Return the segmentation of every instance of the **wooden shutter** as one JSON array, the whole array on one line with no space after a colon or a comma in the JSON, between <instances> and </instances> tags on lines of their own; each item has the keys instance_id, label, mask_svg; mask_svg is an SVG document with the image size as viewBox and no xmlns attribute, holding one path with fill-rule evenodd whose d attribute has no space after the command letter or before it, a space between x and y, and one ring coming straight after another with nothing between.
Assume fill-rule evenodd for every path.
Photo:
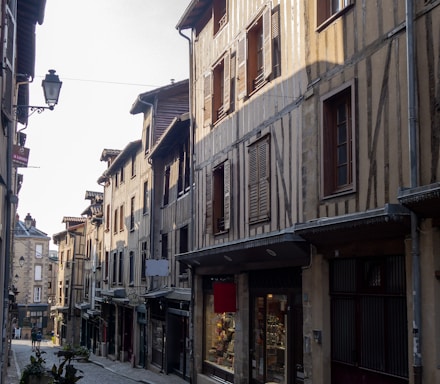
<instances>
[{"instance_id":1,"label":"wooden shutter","mask_svg":"<svg viewBox=\"0 0 440 384\"><path fill-rule=\"evenodd\" d=\"M231 99L230 101L231 87L231 64L231 57L229 51L224 57L224 80L223 78L224 83L223 87L224 91L223 104L224 113L227 113L230 109Z\"/></svg>"},{"instance_id":2,"label":"wooden shutter","mask_svg":"<svg viewBox=\"0 0 440 384\"><path fill-rule=\"evenodd\" d=\"M212 194L213 196L212 187L212 175L211 171L207 168L206 181L206 211L205 215L206 219L206 233L208 234L212 234L213 232L213 215Z\"/></svg>"},{"instance_id":3,"label":"wooden shutter","mask_svg":"<svg viewBox=\"0 0 440 384\"><path fill-rule=\"evenodd\" d=\"M248 165L249 163L249 219L250 223L254 222L258 220L258 179L257 156L257 145L253 145L248 149L249 160Z\"/></svg>"},{"instance_id":4,"label":"wooden shutter","mask_svg":"<svg viewBox=\"0 0 440 384\"><path fill-rule=\"evenodd\" d=\"M268 219L270 216L270 184L269 180L270 176L270 167L269 140L269 136L267 138L261 141L258 146L258 157L259 179L259 219L262 220Z\"/></svg>"},{"instance_id":5,"label":"wooden shutter","mask_svg":"<svg viewBox=\"0 0 440 384\"><path fill-rule=\"evenodd\" d=\"M272 17L271 12L271 8L267 7L264 12L262 18L263 16L263 40L264 70L264 78L267 79L271 76L272 72L272 36L271 21Z\"/></svg>"},{"instance_id":6,"label":"wooden shutter","mask_svg":"<svg viewBox=\"0 0 440 384\"><path fill-rule=\"evenodd\" d=\"M237 54L237 95L238 99L243 99L247 94L247 67L246 63L247 59L247 47L246 34L244 34L238 39Z\"/></svg>"},{"instance_id":7,"label":"wooden shutter","mask_svg":"<svg viewBox=\"0 0 440 384\"><path fill-rule=\"evenodd\" d=\"M231 161L227 160L224 163L223 167L224 177L224 229L229 231L230 227L230 220L231 198L230 194L231 184L230 186L231 180L231 169L230 162Z\"/></svg>"},{"instance_id":8,"label":"wooden shutter","mask_svg":"<svg viewBox=\"0 0 440 384\"><path fill-rule=\"evenodd\" d=\"M204 126L209 126L212 122L212 73L210 72L204 76L204 82Z\"/></svg>"}]
</instances>

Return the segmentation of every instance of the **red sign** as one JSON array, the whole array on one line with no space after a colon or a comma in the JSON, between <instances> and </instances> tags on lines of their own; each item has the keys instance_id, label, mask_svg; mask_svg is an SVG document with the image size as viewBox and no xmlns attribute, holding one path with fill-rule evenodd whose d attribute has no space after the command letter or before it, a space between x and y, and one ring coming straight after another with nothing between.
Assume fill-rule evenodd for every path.
<instances>
[{"instance_id":1,"label":"red sign","mask_svg":"<svg viewBox=\"0 0 440 384\"><path fill-rule=\"evenodd\" d=\"M29 155L29 148L26 148L18 145L14 145L13 148L12 159L14 168L15 167L27 167L28 163Z\"/></svg>"},{"instance_id":2,"label":"red sign","mask_svg":"<svg viewBox=\"0 0 440 384\"><path fill-rule=\"evenodd\" d=\"M236 283L213 283L214 299L214 313L232 312L236 312Z\"/></svg>"}]
</instances>

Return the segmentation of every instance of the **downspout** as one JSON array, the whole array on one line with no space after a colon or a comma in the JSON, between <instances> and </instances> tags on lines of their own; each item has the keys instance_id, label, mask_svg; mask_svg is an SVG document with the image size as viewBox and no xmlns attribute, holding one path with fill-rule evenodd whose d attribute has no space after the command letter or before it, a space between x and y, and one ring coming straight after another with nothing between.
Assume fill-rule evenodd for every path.
<instances>
[{"instance_id":1,"label":"downspout","mask_svg":"<svg viewBox=\"0 0 440 384\"><path fill-rule=\"evenodd\" d=\"M407 54L408 114L409 147L410 157L410 185L412 189L419 185L418 162L417 112L416 97L415 49L414 8L414 0L406 0L406 16ZM421 283L420 260L420 242L418 226L419 222L417 215L411 211L411 227L412 281L413 303L413 366L414 384L422 384L422 353L421 348L422 334L421 311Z\"/></svg>"},{"instance_id":2,"label":"downspout","mask_svg":"<svg viewBox=\"0 0 440 384\"><path fill-rule=\"evenodd\" d=\"M194 194L194 138L193 105L193 43L191 38L183 34L181 29L179 27L178 30L179 34L188 41L189 67L189 102L190 132L190 175L189 179L190 187L190 212L189 235L189 250L194 251L195 239L194 223L195 221L195 210L194 203L195 199ZM188 266L191 272L191 300L190 304L191 308L190 313L190 333L189 338L191 343L190 354L190 371L191 369L190 381L195 382L196 369L194 359L195 354L194 347L194 320L195 298L195 272L189 264Z\"/></svg>"},{"instance_id":3,"label":"downspout","mask_svg":"<svg viewBox=\"0 0 440 384\"><path fill-rule=\"evenodd\" d=\"M151 205L150 210L150 226L149 230L150 234L150 258L152 258L154 254L154 232L152 237L151 234L151 230L154 224L154 193L153 191L150 198ZM151 110L151 122L150 126L151 128L149 133L150 137L148 138L151 146L151 138L153 134L153 130L155 129L155 114L154 105L142 99L140 94L138 97L138 101L143 104L148 106ZM154 180L154 169L155 168L151 167L152 179L152 185ZM150 157L147 161L151 166L152 162ZM154 188L150 190L154 191ZM153 279L151 279L152 284Z\"/></svg>"}]
</instances>

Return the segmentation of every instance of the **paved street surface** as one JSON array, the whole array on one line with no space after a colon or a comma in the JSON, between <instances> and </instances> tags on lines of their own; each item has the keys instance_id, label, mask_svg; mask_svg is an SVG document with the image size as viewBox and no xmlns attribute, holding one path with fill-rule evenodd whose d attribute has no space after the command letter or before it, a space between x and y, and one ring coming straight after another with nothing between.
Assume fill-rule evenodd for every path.
<instances>
[{"instance_id":1,"label":"paved street surface","mask_svg":"<svg viewBox=\"0 0 440 384\"><path fill-rule=\"evenodd\" d=\"M98 382L116 384L131 383L140 382L150 384L189 384L185 381L176 375L167 375L140 368L132 368L129 362L122 363L118 361L113 361L107 358L91 355L90 362L75 362L74 366L83 372L84 377L77 384L94 384ZM12 340L12 351L10 363L7 373L6 384L18 384L22 369L30 362L30 355L33 354L30 340ZM41 351L46 352L42 355L46 362L46 367L51 368L54 363L59 365L60 361L55 354L61 349L53 345L51 341L43 341L41 344Z\"/></svg>"}]
</instances>

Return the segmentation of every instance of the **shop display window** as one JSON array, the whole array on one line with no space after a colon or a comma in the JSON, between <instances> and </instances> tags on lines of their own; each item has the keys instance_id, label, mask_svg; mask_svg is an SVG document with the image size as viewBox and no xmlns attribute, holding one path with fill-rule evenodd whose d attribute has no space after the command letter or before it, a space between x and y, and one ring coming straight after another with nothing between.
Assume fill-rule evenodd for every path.
<instances>
[{"instance_id":1,"label":"shop display window","mask_svg":"<svg viewBox=\"0 0 440 384\"><path fill-rule=\"evenodd\" d=\"M252 378L259 383L286 383L287 373L286 343L287 341L287 295L268 294L254 297L254 306L252 323L253 337Z\"/></svg>"},{"instance_id":2,"label":"shop display window","mask_svg":"<svg viewBox=\"0 0 440 384\"><path fill-rule=\"evenodd\" d=\"M205 341L204 356L205 362L214 365L218 368L226 370L229 372L233 373L234 369L234 353L235 319L235 313L231 312L214 313L214 294L205 294L205 301L204 305L205 317Z\"/></svg>"}]
</instances>

